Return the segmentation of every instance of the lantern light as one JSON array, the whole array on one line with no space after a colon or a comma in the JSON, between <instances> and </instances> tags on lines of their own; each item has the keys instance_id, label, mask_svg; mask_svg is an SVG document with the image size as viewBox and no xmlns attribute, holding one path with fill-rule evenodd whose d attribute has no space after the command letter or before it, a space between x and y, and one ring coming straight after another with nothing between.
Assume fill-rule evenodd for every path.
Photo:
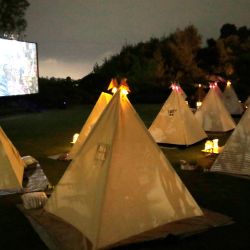
<instances>
[{"instance_id":1,"label":"lantern light","mask_svg":"<svg viewBox=\"0 0 250 250\"><path fill-rule=\"evenodd\" d=\"M219 148L218 143L219 139L215 139L211 140L213 141L213 153L218 154L219 152Z\"/></svg>"},{"instance_id":2,"label":"lantern light","mask_svg":"<svg viewBox=\"0 0 250 250\"><path fill-rule=\"evenodd\" d=\"M201 107L202 103L201 101L197 101L196 103L196 107L197 109Z\"/></svg>"},{"instance_id":3,"label":"lantern light","mask_svg":"<svg viewBox=\"0 0 250 250\"><path fill-rule=\"evenodd\" d=\"M229 81L227 81L227 86L230 86L231 84L231 82Z\"/></svg>"},{"instance_id":4,"label":"lantern light","mask_svg":"<svg viewBox=\"0 0 250 250\"><path fill-rule=\"evenodd\" d=\"M75 143L77 140L79 136L78 132L77 134L76 132L73 136L72 142L70 143L74 144L75 144Z\"/></svg>"},{"instance_id":5,"label":"lantern light","mask_svg":"<svg viewBox=\"0 0 250 250\"><path fill-rule=\"evenodd\" d=\"M111 91L113 94L117 92L118 88L118 83L116 79L117 78L112 78L110 83L108 87L108 90L112 90Z\"/></svg>"},{"instance_id":6,"label":"lantern light","mask_svg":"<svg viewBox=\"0 0 250 250\"><path fill-rule=\"evenodd\" d=\"M127 95L130 91L130 89L127 83L127 79L125 78L124 77L121 81L121 83L119 89L120 89L122 94Z\"/></svg>"},{"instance_id":7,"label":"lantern light","mask_svg":"<svg viewBox=\"0 0 250 250\"><path fill-rule=\"evenodd\" d=\"M116 93L118 89L115 87L113 87L111 91L114 95Z\"/></svg>"},{"instance_id":8,"label":"lantern light","mask_svg":"<svg viewBox=\"0 0 250 250\"><path fill-rule=\"evenodd\" d=\"M201 151L209 153L219 154L219 144L218 146L219 139L214 139L212 140L207 140L205 143L205 148Z\"/></svg>"}]
</instances>

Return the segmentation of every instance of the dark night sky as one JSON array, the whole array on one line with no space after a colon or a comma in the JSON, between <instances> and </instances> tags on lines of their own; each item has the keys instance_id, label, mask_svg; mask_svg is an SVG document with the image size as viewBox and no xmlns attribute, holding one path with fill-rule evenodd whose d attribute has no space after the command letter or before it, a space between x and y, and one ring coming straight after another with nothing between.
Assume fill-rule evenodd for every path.
<instances>
[{"instance_id":1,"label":"dark night sky","mask_svg":"<svg viewBox=\"0 0 250 250\"><path fill-rule=\"evenodd\" d=\"M141 41L146 41L152 37L160 38L164 35L168 36L172 32L178 28L182 29L188 25L192 24L196 26L203 39L203 43L208 38L218 38L221 26L226 23L230 23L234 24L238 27L246 25L249 29L250 17L250 0L28 0L31 4L26 13L26 19L28 23L26 40L38 43L39 68L40 76L71 77L74 79L78 79L91 72L95 63L102 63L103 59L115 53L118 53L124 44L134 44Z\"/></svg>"}]
</instances>

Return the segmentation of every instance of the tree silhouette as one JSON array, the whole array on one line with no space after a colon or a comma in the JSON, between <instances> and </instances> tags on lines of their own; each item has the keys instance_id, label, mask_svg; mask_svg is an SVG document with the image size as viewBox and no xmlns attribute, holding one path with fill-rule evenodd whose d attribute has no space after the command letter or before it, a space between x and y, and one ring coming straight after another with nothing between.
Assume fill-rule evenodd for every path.
<instances>
[{"instance_id":1,"label":"tree silhouette","mask_svg":"<svg viewBox=\"0 0 250 250\"><path fill-rule=\"evenodd\" d=\"M0 36L3 37L17 36L20 37L26 29L27 23L25 19L25 12L26 10L29 6L30 5L28 1L24 0L0 0Z\"/></svg>"}]
</instances>

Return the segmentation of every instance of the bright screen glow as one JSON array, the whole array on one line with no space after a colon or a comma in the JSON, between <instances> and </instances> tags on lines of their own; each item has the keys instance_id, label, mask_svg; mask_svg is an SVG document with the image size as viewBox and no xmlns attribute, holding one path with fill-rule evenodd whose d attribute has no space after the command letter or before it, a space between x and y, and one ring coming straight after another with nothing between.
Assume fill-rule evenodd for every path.
<instances>
[{"instance_id":1,"label":"bright screen glow","mask_svg":"<svg viewBox=\"0 0 250 250\"><path fill-rule=\"evenodd\" d=\"M2 39L0 37L0 96L20 95L38 93L38 81L37 52L37 48L36 43L22 42L21 41Z\"/></svg>"}]
</instances>

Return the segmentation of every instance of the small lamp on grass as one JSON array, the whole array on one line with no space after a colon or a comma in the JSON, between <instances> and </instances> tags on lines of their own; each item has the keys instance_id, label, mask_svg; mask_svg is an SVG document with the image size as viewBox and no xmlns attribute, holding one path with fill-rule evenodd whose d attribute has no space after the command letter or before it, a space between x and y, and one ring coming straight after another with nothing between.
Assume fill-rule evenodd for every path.
<instances>
[{"instance_id":1,"label":"small lamp on grass","mask_svg":"<svg viewBox=\"0 0 250 250\"><path fill-rule=\"evenodd\" d=\"M219 147L218 145L219 139L214 139L212 140L207 140L205 143L205 148L201 151L208 153L220 154L219 153Z\"/></svg>"},{"instance_id":2,"label":"small lamp on grass","mask_svg":"<svg viewBox=\"0 0 250 250\"><path fill-rule=\"evenodd\" d=\"M196 108L199 109L201 107L202 103L201 101L197 101L196 104Z\"/></svg>"},{"instance_id":3,"label":"small lamp on grass","mask_svg":"<svg viewBox=\"0 0 250 250\"><path fill-rule=\"evenodd\" d=\"M75 143L77 140L79 136L79 135L80 134L76 133L73 135L72 142L70 143L74 144L75 144Z\"/></svg>"}]
</instances>

